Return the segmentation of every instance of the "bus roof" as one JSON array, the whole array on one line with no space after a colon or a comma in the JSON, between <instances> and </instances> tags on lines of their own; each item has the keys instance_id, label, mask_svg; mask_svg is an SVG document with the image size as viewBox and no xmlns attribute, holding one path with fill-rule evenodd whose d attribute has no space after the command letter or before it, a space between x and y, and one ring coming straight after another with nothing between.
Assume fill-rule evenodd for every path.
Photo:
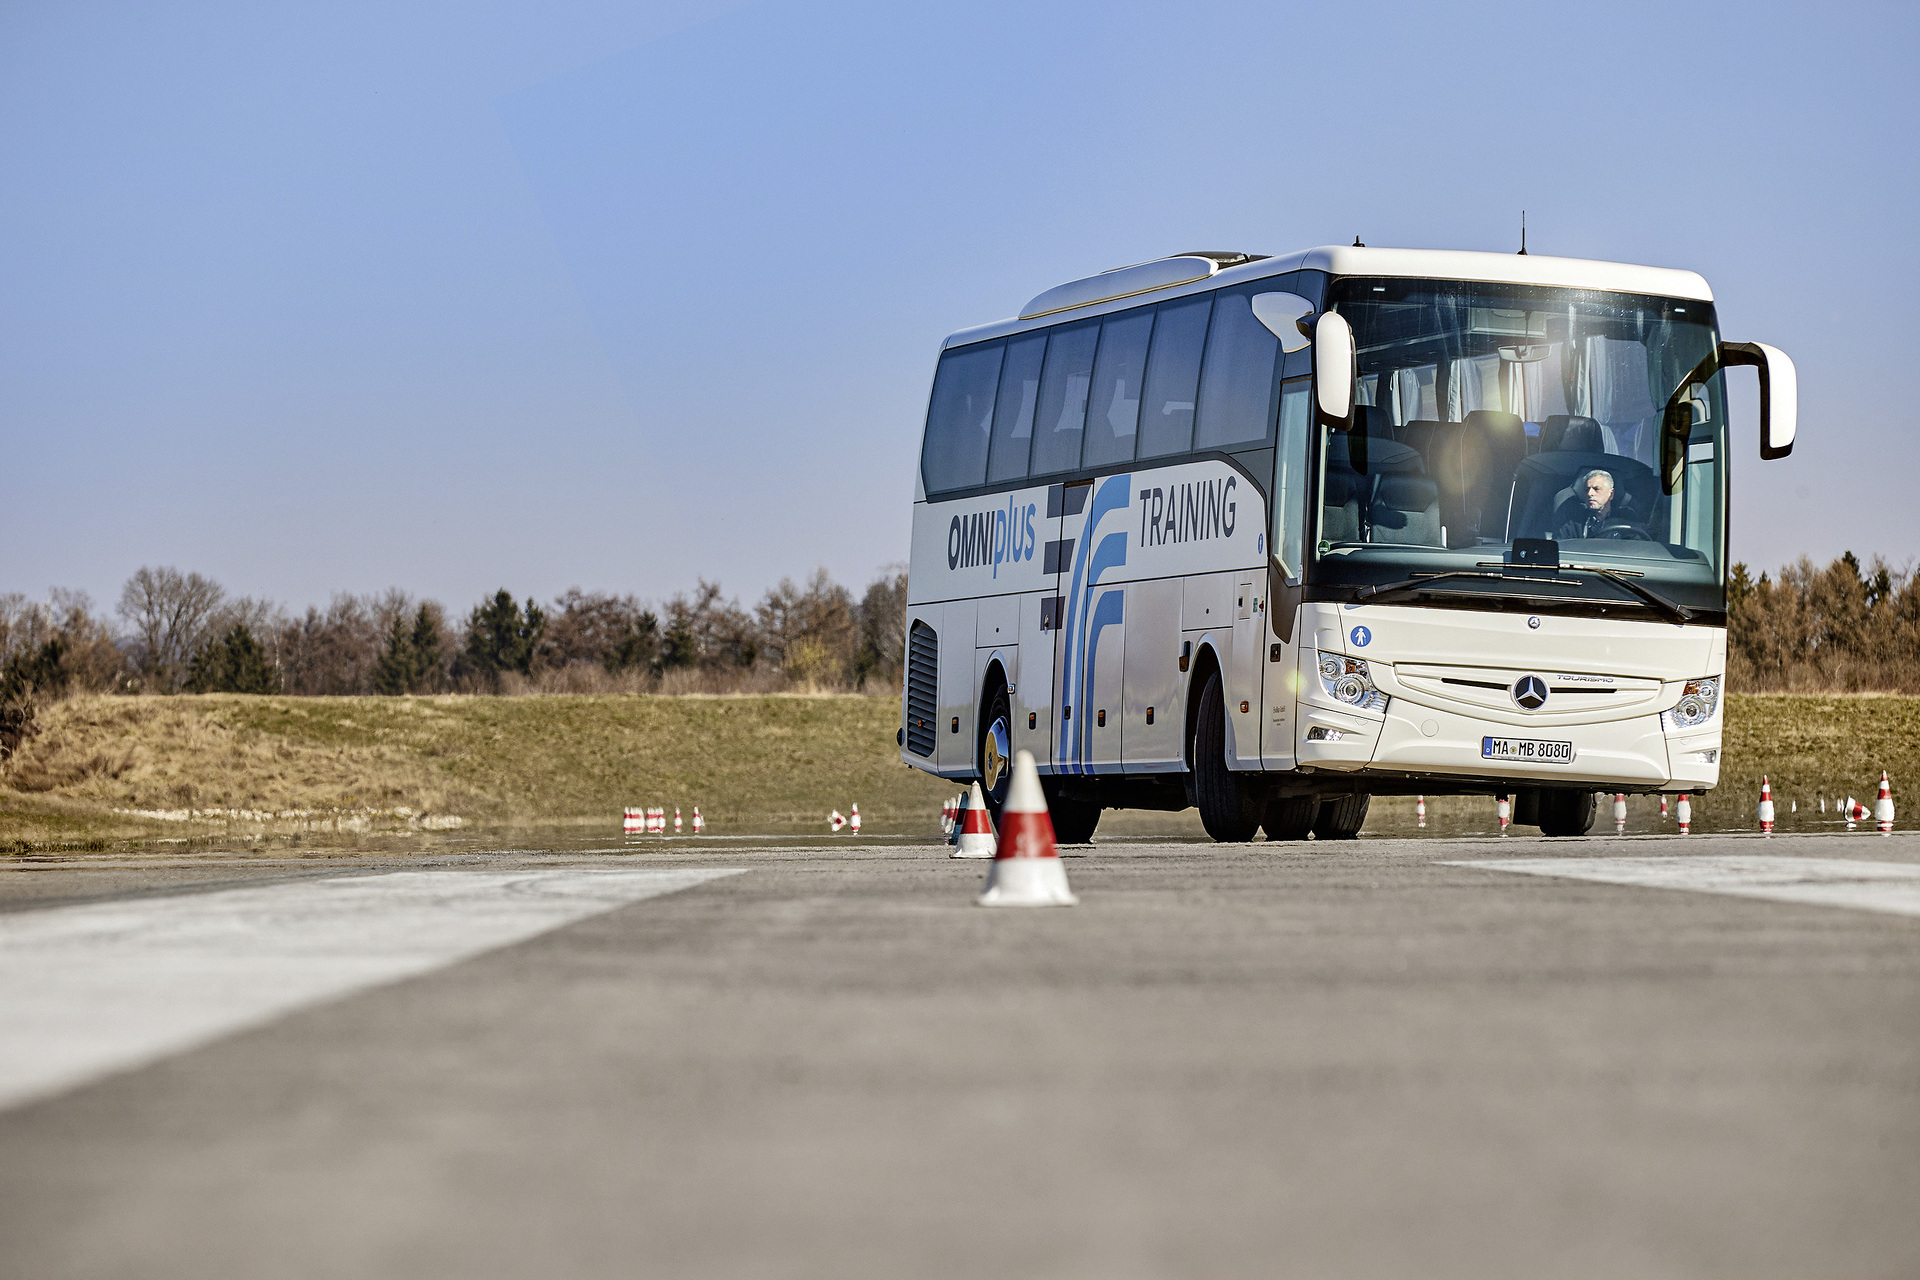
<instances>
[{"instance_id":1,"label":"bus roof","mask_svg":"<svg viewBox=\"0 0 1920 1280\"><path fill-rule=\"evenodd\" d=\"M1069 282L1040 294L1022 308L1020 316L959 331L948 337L944 347L965 345L1033 328L1300 270L1320 271L1335 276L1411 277L1566 287L1711 301L1711 289L1700 275L1691 271L1576 258L1469 251L1353 246L1320 246L1291 254L1256 258L1222 267L1237 256L1217 253L1176 255Z\"/></svg>"}]
</instances>

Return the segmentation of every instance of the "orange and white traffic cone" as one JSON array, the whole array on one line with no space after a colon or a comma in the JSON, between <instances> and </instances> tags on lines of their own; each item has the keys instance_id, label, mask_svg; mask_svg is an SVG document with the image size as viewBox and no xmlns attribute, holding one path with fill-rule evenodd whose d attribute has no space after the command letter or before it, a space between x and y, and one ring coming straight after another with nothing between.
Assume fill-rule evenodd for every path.
<instances>
[{"instance_id":1,"label":"orange and white traffic cone","mask_svg":"<svg viewBox=\"0 0 1920 1280\"><path fill-rule=\"evenodd\" d=\"M831 832L837 834L846 826L846 818L835 808L830 813L828 821Z\"/></svg>"},{"instance_id":2,"label":"orange and white traffic cone","mask_svg":"<svg viewBox=\"0 0 1920 1280\"><path fill-rule=\"evenodd\" d=\"M1617 834L1624 833L1627 815L1627 801L1624 793L1616 793L1614 797L1613 813Z\"/></svg>"},{"instance_id":3,"label":"orange and white traffic cone","mask_svg":"<svg viewBox=\"0 0 1920 1280\"><path fill-rule=\"evenodd\" d=\"M951 856L957 858L992 858L996 855L997 841L979 784L975 782L972 786L961 818L959 839Z\"/></svg>"},{"instance_id":4,"label":"orange and white traffic cone","mask_svg":"<svg viewBox=\"0 0 1920 1280\"><path fill-rule=\"evenodd\" d=\"M1892 832L1895 816L1895 809L1890 793L1890 782L1887 774L1884 770L1874 808L1874 815L1878 831L1883 834Z\"/></svg>"},{"instance_id":5,"label":"orange and white traffic cone","mask_svg":"<svg viewBox=\"0 0 1920 1280\"><path fill-rule=\"evenodd\" d=\"M1669 816L1669 812L1668 799L1666 793L1660 793L1660 815L1663 820Z\"/></svg>"},{"instance_id":6,"label":"orange and white traffic cone","mask_svg":"<svg viewBox=\"0 0 1920 1280\"><path fill-rule=\"evenodd\" d=\"M1501 795L1496 798L1496 812L1501 836L1507 834L1511 818L1511 807L1509 797L1505 795Z\"/></svg>"},{"instance_id":7,"label":"orange and white traffic cone","mask_svg":"<svg viewBox=\"0 0 1920 1280\"><path fill-rule=\"evenodd\" d=\"M1057 853L1054 833L1033 756L1026 749L1016 752L1007 800L1003 808L999 846L978 902L982 906L1069 906L1078 903L1069 887L1064 866ZM979 798L977 783L974 795Z\"/></svg>"},{"instance_id":8,"label":"orange and white traffic cone","mask_svg":"<svg viewBox=\"0 0 1920 1280\"><path fill-rule=\"evenodd\" d=\"M1424 796L1416 796L1416 806L1415 811L1418 828L1425 828L1427 824L1427 811Z\"/></svg>"},{"instance_id":9,"label":"orange and white traffic cone","mask_svg":"<svg viewBox=\"0 0 1920 1280\"><path fill-rule=\"evenodd\" d=\"M680 809L677 805L674 810L673 823L674 834L679 836L682 832L682 818Z\"/></svg>"},{"instance_id":10,"label":"orange and white traffic cone","mask_svg":"<svg viewBox=\"0 0 1920 1280\"><path fill-rule=\"evenodd\" d=\"M704 819L698 806L696 805L693 810L692 823L692 834L697 836L703 833L704 829Z\"/></svg>"},{"instance_id":11,"label":"orange and white traffic cone","mask_svg":"<svg viewBox=\"0 0 1920 1280\"><path fill-rule=\"evenodd\" d=\"M955 809L955 802L949 798L943 801L941 813L941 829L944 834L950 834L953 828Z\"/></svg>"},{"instance_id":12,"label":"orange and white traffic cone","mask_svg":"<svg viewBox=\"0 0 1920 1280\"><path fill-rule=\"evenodd\" d=\"M662 836L666 835L666 817L664 805L653 809L654 834Z\"/></svg>"},{"instance_id":13,"label":"orange and white traffic cone","mask_svg":"<svg viewBox=\"0 0 1920 1280\"><path fill-rule=\"evenodd\" d=\"M628 805L623 812L623 834L633 834L641 831L641 821L637 808Z\"/></svg>"},{"instance_id":14,"label":"orange and white traffic cone","mask_svg":"<svg viewBox=\"0 0 1920 1280\"><path fill-rule=\"evenodd\" d=\"M1769 779L1764 775L1758 810L1758 816L1761 832L1771 835L1775 828L1775 806L1771 795Z\"/></svg>"},{"instance_id":15,"label":"orange and white traffic cone","mask_svg":"<svg viewBox=\"0 0 1920 1280\"><path fill-rule=\"evenodd\" d=\"M1691 818L1690 794L1682 793L1678 796L1675 808L1675 814L1678 825L1678 829L1681 834L1690 834Z\"/></svg>"},{"instance_id":16,"label":"orange and white traffic cone","mask_svg":"<svg viewBox=\"0 0 1920 1280\"><path fill-rule=\"evenodd\" d=\"M857 803L852 805L849 820L850 831L855 835L860 835L862 825L860 812Z\"/></svg>"}]
</instances>

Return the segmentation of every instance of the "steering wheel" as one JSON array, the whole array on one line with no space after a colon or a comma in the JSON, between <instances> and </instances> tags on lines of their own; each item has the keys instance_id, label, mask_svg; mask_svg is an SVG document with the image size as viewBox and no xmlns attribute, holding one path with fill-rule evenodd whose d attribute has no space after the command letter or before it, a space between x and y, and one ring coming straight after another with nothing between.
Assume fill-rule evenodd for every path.
<instances>
[{"instance_id":1,"label":"steering wheel","mask_svg":"<svg viewBox=\"0 0 1920 1280\"><path fill-rule=\"evenodd\" d=\"M1651 535L1637 526L1627 523L1615 523L1604 526L1600 532L1601 536L1609 539L1653 542Z\"/></svg>"}]
</instances>

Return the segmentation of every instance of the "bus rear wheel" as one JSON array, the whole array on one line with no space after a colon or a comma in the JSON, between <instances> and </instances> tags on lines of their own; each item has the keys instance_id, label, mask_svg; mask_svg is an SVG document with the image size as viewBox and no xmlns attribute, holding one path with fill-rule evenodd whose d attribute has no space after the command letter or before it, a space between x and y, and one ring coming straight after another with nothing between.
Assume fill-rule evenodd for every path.
<instances>
[{"instance_id":1,"label":"bus rear wheel","mask_svg":"<svg viewBox=\"0 0 1920 1280\"><path fill-rule=\"evenodd\" d=\"M982 790L991 822L998 828L1001 811L1009 791L1012 771L1011 732L1012 716L1009 696L1004 682L996 681L992 685L993 693L987 704L978 757L980 766Z\"/></svg>"},{"instance_id":2,"label":"bus rear wheel","mask_svg":"<svg viewBox=\"0 0 1920 1280\"><path fill-rule=\"evenodd\" d=\"M1250 842L1259 829L1263 816L1264 804L1249 795L1236 775L1227 768L1225 754L1225 710L1220 675L1210 676L1200 702L1194 742L1195 796L1205 830L1217 842Z\"/></svg>"},{"instance_id":3,"label":"bus rear wheel","mask_svg":"<svg viewBox=\"0 0 1920 1280\"><path fill-rule=\"evenodd\" d=\"M1355 839L1363 825L1370 806L1370 794L1356 794L1325 801L1320 804L1312 829L1318 840Z\"/></svg>"},{"instance_id":4,"label":"bus rear wheel","mask_svg":"<svg viewBox=\"0 0 1920 1280\"><path fill-rule=\"evenodd\" d=\"M1542 790L1539 801L1539 818L1542 835L1551 837L1582 836L1588 834L1595 822L1597 807L1596 793L1579 791Z\"/></svg>"}]
</instances>

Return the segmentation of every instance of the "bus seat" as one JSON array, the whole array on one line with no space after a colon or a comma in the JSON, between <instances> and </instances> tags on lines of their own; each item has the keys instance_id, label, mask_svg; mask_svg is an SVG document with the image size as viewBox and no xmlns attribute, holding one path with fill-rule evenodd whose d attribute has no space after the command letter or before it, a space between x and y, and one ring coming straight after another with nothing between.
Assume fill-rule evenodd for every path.
<instances>
[{"instance_id":1,"label":"bus seat","mask_svg":"<svg viewBox=\"0 0 1920 1280\"><path fill-rule=\"evenodd\" d=\"M1550 415L1542 425L1539 452L1571 451L1580 452L1601 452L1605 450L1601 425L1594 418L1578 415Z\"/></svg>"},{"instance_id":2,"label":"bus seat","mask_svg":"<svg viewBox=\"0 0 1920 1280\"><path fill-rule=\"evenodd\" d=\"M1355 416L1353 430L1362 431L1372 440L1393 440L1395 437L1389 411L1383 407L1368 405L1354 405Z\"/></svg>"},{"instance_id":3,"label":"bus seat","mask_svg":"<svg viewBox=\"0 0 1920 1280\"><path fill-rule=\"evenodd\" d=\"M1401 441L1419 453L1426 462L1427 469L1432 472L1431 447L1436 430L1443 424L1435 420L1416 420L1408 421L1401 430Z\"/></svg>"},{"instance_id":4,"label":"bus seat","mask_svg":"<svg viewBox=\"0 0 1920 1280\"><path fill-rule=\"evenodd\" d=\"M1433 422L1426 453L1428 473L1435 479L1438 489L1440 522L1446 532L1448 545L1456 547L1473 545L1473 534L1467 514L1468 466L1464 423L1452 421Z\"/></svg>"},{"instance_id":5,"label":"bus seat","mask_svg":"<svg viewBox=\"0 0 1920 1280\"><path fill-rule=\"evenodd\" d=\"M1370 513L1371 542L1439 546L1441 525L1438 484L1429 476L1409 473L1384 475L1378 480Z\"/></svg>"},{"instance_id":6,"label":"bus seat","mask_svg":"<svg viewBox=\"0 0 1920 1280\"><path fill-rule=\"evenodd\" d=\"M1360 478L1349 470L1337 469L1330 465L1325 473L1323 508L1320 539L1331 542L1355 542L1360 540L1360 505L1358 497Z\"/></svg>"}]
</instances>

